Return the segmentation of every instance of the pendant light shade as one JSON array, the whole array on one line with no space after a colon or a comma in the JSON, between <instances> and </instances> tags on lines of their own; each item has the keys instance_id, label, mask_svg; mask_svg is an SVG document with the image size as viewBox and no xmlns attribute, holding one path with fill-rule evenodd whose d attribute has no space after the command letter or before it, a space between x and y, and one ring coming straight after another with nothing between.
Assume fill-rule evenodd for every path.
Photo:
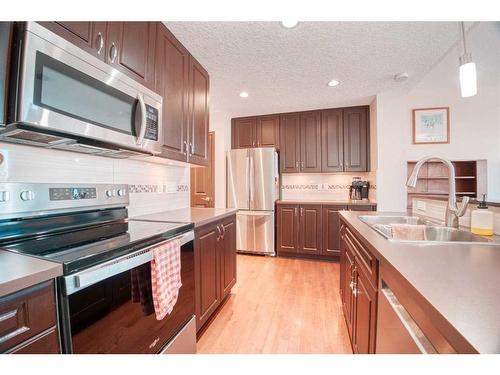
<instances>
[{"instance_id":1,"label":"pendant light shade","mask_svg":"<svg viewBox=\"0 0 500 375\"><path fill-rule=\"evenodd\" d=\"M470 62L464 64L460 66L459 71L460 78L461 96L465 98L465 97L469 97L473 96L477 94L476 66L474 62Z\"/></svg>"},{"instance_id":2,"label":"pendant light shade","mask_svg":"<svg viewBox=\"0 0 500 375\"><path fill-rule=\"evenodd\" d=\"M466 47L464 23L460 21L460 29L463 48L463 53L459 60L460 67L459 68L459 73L461 93L462 98L469 97L473 96L477 94L477 79L476 66L472 59L472 55L469 53L467 53Z\"/></svg>"}]
</instances>

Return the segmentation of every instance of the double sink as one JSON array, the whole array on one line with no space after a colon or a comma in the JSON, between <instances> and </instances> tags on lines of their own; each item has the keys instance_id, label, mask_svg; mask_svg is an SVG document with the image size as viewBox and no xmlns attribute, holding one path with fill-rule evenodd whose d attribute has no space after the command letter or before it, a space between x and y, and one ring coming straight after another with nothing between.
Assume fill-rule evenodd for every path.
<instances>
[{"instance_id":1,"label":"double sink","mask_svg":"<svg viewBox=\"0 0 500 375\"><path fill-rule=\"evenodd\" d=\"M374 230L390 241L399 242L408 242L422 244L451 243L458 244L469 244L473 243L482 244L497 244L487 238L473 234L468 231L439 225L438 223L418 217L408 216L360 216L359 219L368 225ZM402 224L423 226L425 240L415 240L402 238L394 239L392 232L392 224Z\"/></svg>"}]
</instances>

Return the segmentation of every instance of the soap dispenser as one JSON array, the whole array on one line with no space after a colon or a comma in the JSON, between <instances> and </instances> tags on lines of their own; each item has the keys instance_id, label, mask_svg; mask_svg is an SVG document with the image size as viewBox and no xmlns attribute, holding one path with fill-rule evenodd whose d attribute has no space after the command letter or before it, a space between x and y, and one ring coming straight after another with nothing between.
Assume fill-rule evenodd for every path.
<instances>
[{"instance_id":1,"label":"soap dispenser","mask_svg":"<svg viewBox=\"0 0 500 375\"><path fill-rule=\"evenodd\" d=\"M479 204L476 209L471 212L471 232L475 234L482 235L493 235L493 230L494 214L487 207L485 199L485 195L483 195L483 199Z\"/></svg>"}]
</instances>

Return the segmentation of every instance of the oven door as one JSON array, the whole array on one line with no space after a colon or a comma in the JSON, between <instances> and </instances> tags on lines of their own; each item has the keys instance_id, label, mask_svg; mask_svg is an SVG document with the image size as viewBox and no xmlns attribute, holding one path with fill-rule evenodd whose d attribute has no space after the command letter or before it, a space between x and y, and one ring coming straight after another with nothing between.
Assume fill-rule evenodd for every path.
<instances>
[{"instance_id":1,"label":"oven door","mask_svg":"<svg viewBox=\"0 0 500 375\"><path fill-rule=\"evenodd\" d=\"M140 276L151 277L144 274L144 267L151 259L151 251L145 249L80 272L59 279L60 290L59 295L60 322L63 352L67 353L90 354L108 353L121 354L151 354L163 352L167 346L173 346L173 339L182 336L180 341L191 343L182 347L195 348L196 342L196 334L185 335L193 330L186 329L194 315L194 270L193 231L183 234L181 252L181 270L182 286L179 291L179 296L173 311L162 320L158 321L152 308L152 298L148 304L147 296L141 295L143 289L133 291L131 277L139 277L139 284L144 281ZM140 298L138 302L133 302L133 295ZM151 246L154 247L160 246L163 242Z\"/></svg>"},{"instance_id":2,"label":"oven door","mask_svg":"<svg viewBox=\"0 0 500 375\"><path fill-rule=\"evenodd\" d=\"M71 135L156 154L161 152L161 114L162 98L97 58L68 42L36 23L28 22L25 29L20 63L18 65L18 84L16 96L15 122L38 127L45 132Z\"/></svg>"}]
</instances>

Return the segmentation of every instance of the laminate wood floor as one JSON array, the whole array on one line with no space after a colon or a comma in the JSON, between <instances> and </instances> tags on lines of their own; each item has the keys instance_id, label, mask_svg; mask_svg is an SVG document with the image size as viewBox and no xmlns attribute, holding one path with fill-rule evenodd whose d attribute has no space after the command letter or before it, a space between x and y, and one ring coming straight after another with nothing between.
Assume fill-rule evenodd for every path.
<instances>
[{"instance_id":1,"label":"laminate wood floor","mask_svg":"<svg viewBox=\"0 0 500 375\"><path fill-rule=\"evenodd\" d=\"M211 354L232 354L267 353L271 354L330 353L352 353L347 330L342 312L341 302L339 294L339 264L335 262L266 257L238 254L237 259L237 282L231 294L199 339L197 346L198 353Z\"/></svg>"}]
</instances>

